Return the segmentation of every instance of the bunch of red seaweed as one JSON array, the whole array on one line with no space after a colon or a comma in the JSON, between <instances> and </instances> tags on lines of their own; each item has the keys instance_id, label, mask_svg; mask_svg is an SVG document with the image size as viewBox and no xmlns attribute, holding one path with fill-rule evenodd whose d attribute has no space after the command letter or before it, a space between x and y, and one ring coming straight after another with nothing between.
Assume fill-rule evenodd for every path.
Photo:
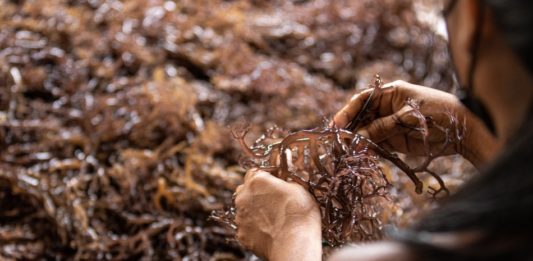
<instances>
[{"instance_id":1,"label":"bunch of red seaweed","mask_svg":"<svg viewBox=\"0 0 533 261\"><path fill-rule=\"evenodd\" d=\"M449 119L451 127L446 128L435 123L430 117L426 117L421 113L417 102L409 99L405 102L412 109L405 113L417 119L416 125L408 126L399 121L397 123L422 136L426 149L426 156L424 161L416 167L411 167L396 155L383 148L369 139L354 132L358 127L374 118L371 104L378 100L381 93L382 83L380 77L376 76L372 85L373 90L362 109L352 122L347 126L350 130L329 126L293 132L288 134L273 128L250 146L245 142L248 126L241 124L233 127L233 137L239 142L244 153L242 164L246 169L255 168L269 172L282 180L295 182L308 189L320 208L322 219L323 237L329 244L334 246L350 242L370 241L382 238L382 223L380 219L382 200L387 198L389 183L381 168L379 159L385 159L403 171L412 180L416 194L422 194L424 185L417 174L427 173L438 182L439 187L428 186L428 192L435 200L442 194L448 195L449 191L441 177L429 168L430 163L451 146L458 146L463 138L464 128L453 114L445 112ZM440 148L435 149L431 148L427 139L430 130L442 132L445 138ZM235 214L235 209L231 208L228 212L215 214L218 219L231 224Z\"/></svg>"}]
</instances>

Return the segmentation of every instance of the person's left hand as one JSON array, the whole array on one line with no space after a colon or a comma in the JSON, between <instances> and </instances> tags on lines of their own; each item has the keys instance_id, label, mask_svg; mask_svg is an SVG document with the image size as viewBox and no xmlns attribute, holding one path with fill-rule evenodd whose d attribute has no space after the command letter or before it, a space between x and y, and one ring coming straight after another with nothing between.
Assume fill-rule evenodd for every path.
<instances>
[{"instance_id":1,"label":"person's left hand","mask_svg":"<svg viewBox=\"0 0 533 261\"><path fill-rule=\"evenodd\" d=\"M296 258L300 260L309 260L321 257L321 220L318 206L310 193L300 185L287 182L273 176L267 172L255 170L249 170L245 176L244 183L237 188L235 202L236 210L237 238L242 245L261 257L271 260L284 260Z\"/></svg>"}]
</instances>

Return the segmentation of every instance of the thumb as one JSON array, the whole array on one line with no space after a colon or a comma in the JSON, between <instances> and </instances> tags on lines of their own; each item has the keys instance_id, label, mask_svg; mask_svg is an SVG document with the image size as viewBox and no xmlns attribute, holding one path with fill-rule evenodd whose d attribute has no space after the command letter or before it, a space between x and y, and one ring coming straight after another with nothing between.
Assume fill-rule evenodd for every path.
<instances>
[{"instance_id":1,"label":"thumb","mask_svg":"<svg viewBox=\"0 0 533 261\"><path fill-rule=\"evenodd\" d=\"M368 99L373 91L373 89L367 89L360 93L353 96L350 100L340 111L336 113L329 125L331 127L335 126L341 128L345 128L349 123L359 112L362 108L367 99Z\"/></svg>"}]
</instances>

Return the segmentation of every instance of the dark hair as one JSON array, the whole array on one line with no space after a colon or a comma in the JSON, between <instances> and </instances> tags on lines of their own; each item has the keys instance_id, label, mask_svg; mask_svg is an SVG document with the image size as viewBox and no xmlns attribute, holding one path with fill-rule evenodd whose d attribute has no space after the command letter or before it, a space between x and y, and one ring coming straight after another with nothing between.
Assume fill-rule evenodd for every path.
<instances>
[{"instance_id":1,"label":"dark hair","mask_svg":"<svg viewBox=\"0 0 533 261\"><path fill-rule=\"evenodd\" d=\"M413 254L420 260L533 260L533 190L533 114L531 109L529 115L521 129L498 160L464 185L457 193L449 198L438 208L425 217L408 232L397 234L396 238L411 247ZM521 0L485 0L481 2L491 10L496 26L504 36L506 42L515 52L529 72L533 74L533 14L533 1ZM449 248L430 244L423 235L450 232L478 232L482 237L471 244Z\"/></svg>"},{"instance_id":2,"label":"dark hair","mask_svg":"<svg viewBox=\"0 0 533 261\"><path fill-rule=\"evenodd\" d=\"M406 234L400 239L412 247L416 256L421 260L533 260L533 249L531 245L533 241L533 121L530 120L522 129L522 133L498 160L497 162L467 183L455 194L449 198L438 208L415 225L412 232ZM449 232L479 232L481 236L480 240L470 245L460 246L454 249L446 249L430 244L420 237L420 233L447 233Z\"/></svg>"}]
</instances>

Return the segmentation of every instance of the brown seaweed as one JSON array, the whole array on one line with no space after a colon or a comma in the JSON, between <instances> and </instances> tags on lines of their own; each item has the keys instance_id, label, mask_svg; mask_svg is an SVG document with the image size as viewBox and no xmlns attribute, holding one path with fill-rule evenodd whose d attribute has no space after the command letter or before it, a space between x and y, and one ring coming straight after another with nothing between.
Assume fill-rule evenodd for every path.
<instances>
[{"instance_id":1,"label":"brown seaweed","mask_svg":"<svg viewBox=\"0 0 533 261\"><path fill-rule=\"evenodd\" d=\"M310 129L339 108L350 91L336 86L348 87L368 79L361 71L380 72L384 67L393 68L384 81L404 76L416 83L428 83L440 88L450 87L450 68L433 50L442 50L446 45L443 39L435 37L433 42L423 40L435 34L430 27L413 18L414 8L410 1L384 1L366 0L354 6L352 1L340 1L316 22L312 21L330 1L233 1L213 0L155 1L76 0L24 1L0 0L0 259L116 260L123 259L167 260L172 259L212 260L245 259L251 255L234 242L227 242L234 231L207 219L212 211L230 203L233 191L242 181L243 170L239 165L240 149L228 139L232 133L225 127L243 119L252 125L251 133L258 134L274 124L290 130ZM357 49L346 43L358 36ZM398 43L405 36L407 31L408 39L422 39ZM345 77L347 70L353 70L356 76ZM357 28L365 33L350 32L351 28ZM358 16L344 14L354 11Z\"/></svg>"}]
</instances>

